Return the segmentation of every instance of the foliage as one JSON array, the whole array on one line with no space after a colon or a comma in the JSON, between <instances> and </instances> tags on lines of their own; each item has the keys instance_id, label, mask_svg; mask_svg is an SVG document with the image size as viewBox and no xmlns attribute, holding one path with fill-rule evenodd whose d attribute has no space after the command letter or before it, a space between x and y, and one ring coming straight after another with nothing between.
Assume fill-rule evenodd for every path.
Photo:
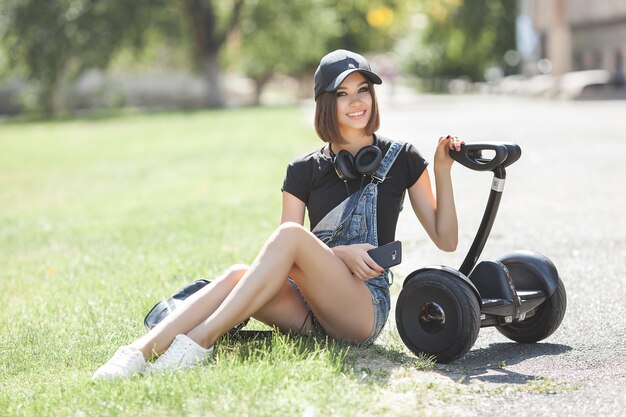
<instances>
[{"instance_id":1,"label":"foliage","mask_svg":"<svg viewBox=\"0 0 626 417\"><path fill-rule=\"evenodd\" d=\"M336 17L321 1L299 2L278 2L271 0L260 0L252 7L246 7L240 30L240 42L234 46L231 53L242 71L256 82L257 103L266 82L276 75L286 75L297 76L305 72L312 73L326 49L327 39L337 33Z\"/></svg>"},{"instance_id":2,"label":"foliage","mask_svg":"<svg viewBox=\"0 0 626 417\"><path fill-rule=\"evenodd\" d=\"M318 64L320 57L331 50L341 48L354 50L362 53L386 51L402 34L406 27L405 23L406 11L408 2L401 0L389 0L373 3L361 0L344 0L340 1L318 0L303 2L279 2L268 0L259 0L244 10L240 31L241 39L233 54L239 57L236 61L245 74L254 79L257 84L257 96L265 84L274 75L299 76L303 74L310 75Z\"/></svg>"},{"instance_id":3,"label":"foliage","mask_svg":"<svg viewBox=\"0 0 626 417\"><path fill-rule=\"evenodd\" d=\"M143 35L153 20L153 14L158 8L146 7L151 4L166 4L164 0L157 1L141 0L130 2L118 0L111 1L95 0L6 0L3 8L1 21L2 44L7 50L7 59L9 68L23 75L29 80L34 81L39 91L39 105L46 114L51 114L54 110L59 86L64 77L70 77L89 67L106 68L113 55L121 46L130 45L139 50L142 46Z\"/></svg>"},{"instance_id":4,"label":"foliage","mask_svg":"<svg viewBox=\"0 0 626 417\"><path fill-rule=\"evenodd\" d=\"M389 50L395 41L406 33L407 27L405 22L408 10L413 2L409 0L381 0L374 2L367 0L347 0L333 1L329 0L327 3L329 7L333 7L338 19L341 33L338 38L330 40L329 49L341 48L363 52L372 51L380 52Z\"/></svg>"},{"instance_id":5,"label":"foliage","mask_svg":"<svg viewBox=\"0 0 626 417\"><path fill-rule=\"evenodd\" d=\"M416 75L425 78L437 77L450 78L466 76L475 81L483 80L485 70L491 66L503 66L505 51L515 48L515 25L516 9L515 2L502 0L423 0L420 11L427 17L427 25L421 33L414 34L414 45L411 51L409 66Z\"/></svg>"},{"instance_id":6,"label":"foliage","mask_svg":"<svg viewBox=\"0 0 626 417\"><path fill-rule=\"evenodd\" d=\"M218 54L228 34L236 24L242 0L233 0L231 11L223 2L196 0L184 0L173 2L162 0L138 0L130 2L119 0L5 0L0 21L3 46L7 48L8 68L36 85L39 107L47 114L52 114L60 105L58 96L59 88L64 79L70 79L88 68L106 69L116 54L129 49L140 51L145 47L146 40L155 39L151 34L161 33L171 41L187 42L193 45L195 61L201 69L212 59L216 62ZM220 106L223 99L219 96L209 102ZM210 71L218 71L219 67L213 66ZM212 92L219 93L219 89L213 87ZM213 78L209 77L209 83L214 82Z\"/></svg>"},{"instance_id":7,"label":"foliage","mask_svg":"<svg viewBox=\"0 0 626 417\"><path fill-rule=\"evenodd\" d=\"M241 71L257 83L257 100L265 83L274 75L298 76L311 73L324 53L337 48L353 49L362 53L395 51L406 61L411 72L423 78L468 76L473 80L481 80L486 67L501 64L505 51L514 47L515 2L506 0L424 0L417 2L406 0L316 0L306 1L236 0L138 0L130 2L119 0L0 0L0 44L3 48L0 58L0 67L5 66L28 82L31 90L38 92L38 106L48 114L65 103L60 102L59 88L89 67L106 69L115 58L123 55L127 62L138 61L128 55L154 50L154 44L169 43L203 74L209 86L208 106L223 107L221 66L225 57L231 68ZM417 15L426 17L427 26L418 30L409 24ZM230 46L227 56L222 53L226 44ZM181 50L190 52L187 57Z\"/></svg>"}]
</instances>

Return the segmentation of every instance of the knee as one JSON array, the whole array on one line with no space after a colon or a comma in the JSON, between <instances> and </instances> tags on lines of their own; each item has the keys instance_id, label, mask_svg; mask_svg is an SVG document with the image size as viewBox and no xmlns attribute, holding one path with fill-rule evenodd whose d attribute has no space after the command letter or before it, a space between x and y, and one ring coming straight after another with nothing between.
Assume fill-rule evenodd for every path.
<instances>
[{"instance_id":1,"label":"knee","mask_svg":"<svg viewBox=\"0 0 626 417\"><path fill-rule=\"evenodd\" d=\"M298 223L292 222L286 222L281 224L269 238L266 244L269 247L275 247L280 248L283 250L294 247L304 238L305 234L309 233L303 226Z\"/></svg>"},{"instance_id":2,"label":"knee","mask_svg":"<svg viewBox=\"0 0 626 417\"><path fill-rule=\"evenodd\" d=\"M298 238L305 234L309 233L301 224L294 222L285 222L279 226L275 233L275 238L285 239L289 239Z\"/></svg>"},{"instance_id":3,"label":"knee","mask_svg":"<svg viewBox=\"0 0 626 417\"><path fill-rule=\"evenodd\" d=\"M220 278L225 280L237 282L241 279L248 269L248 266L243 264L234 264L225 271Z\"/></svg>"},{"instance_id":4,"label":"knee","mask_svg":"<svg viewBox=\"0 0 626 417\"><path fill-rule=\"evenodd\" d=\"M228 275L229 274L238 275L240 276L244 274L248 270L248 266L244 264L233 264L235 265L231 265L227 270Z\"/></svg>"}]
</instances>

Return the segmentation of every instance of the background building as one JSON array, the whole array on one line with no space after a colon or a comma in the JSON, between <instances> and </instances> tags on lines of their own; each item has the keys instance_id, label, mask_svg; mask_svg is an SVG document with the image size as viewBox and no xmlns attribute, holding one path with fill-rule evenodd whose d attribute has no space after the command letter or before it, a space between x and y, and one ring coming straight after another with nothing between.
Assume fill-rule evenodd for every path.
<instances>
[{"instance_id":1,"label":"background building","mask_svg":"<svg viewBox=\"0 0 626 417\"><path fill-rule=\"evenodd\" d=\"M624 84L624 69L626 65L626 0L520 0L518 22L518 47L525 63L523 70L528 75L550 72L556 76L573 71L594 70L606 70L614 83L620 86Z\"/></svg>"}]
</instances>

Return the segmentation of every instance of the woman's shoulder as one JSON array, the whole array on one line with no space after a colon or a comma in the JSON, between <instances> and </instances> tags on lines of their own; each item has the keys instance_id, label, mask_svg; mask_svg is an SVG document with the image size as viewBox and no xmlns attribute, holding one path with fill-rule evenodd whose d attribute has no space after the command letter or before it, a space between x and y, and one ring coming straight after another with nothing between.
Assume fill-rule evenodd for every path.
<instances>
[{"instance_id":1,"label":"woman's shoulder","mask_svg":"<svg viewBox=\"0 0 626 417\"><path fill-rule=\"evenodd\" d=\"M402 144L402 141L395 140L381 135L377 133L376 136L376 145L380 147L383 151L384 150L388 149L394 142L401 142Z\"/></svg>"},{"instance_id":2,"label":"woman's shoulder","mask_svg":"<svg viewBox=\"0 0 626 417\"><path fill-rule=\"evenodd\" d=\"M408 174L411 178L416 180L428 165L428 162L422 155L414 145L406 141L398 140L393 140L385 137L377 136L378 143L383 153L386 153L387 151L393 143L399 143L402 147L398 155L397 160L400 164L394 164L397 168L402 167L408 170Z\"/></svg>"},{"instance_id":3,"label":"woman's shoulder","mask_svg":"<svg viewBox=\"0 0 626 417\"><path fill-rule=\"evenodd\" d=\"M377 135L377 144L382 151L385 152L390 148L393 143L398 143L402 146L401 153L408 154L419 154L419 152L415 146L408 142L403 140L391 139L383 136Z\"/></svg>"},{"instance_id":4,"label":"woman's shoulder","mask_svg":"<svg viewBox=\"0 0 626 417\"><path fill-rule=\"evenodd\" d=\"M322 171L330 160L323 153L321 147L295 157L288 163L288 172L294 173L294 174L306 176L313 176Z\"/></svg>"},{"instance_id":5,"label":"woman's shoulder","mask_svg":"<svg viewBox=\"0 0 626 417\"><path fill-rule=\"evenodd\" d=\"M299 155L295 157L290 161L289 165L305 165L313 163L317 163L325 157L319 148L316 149L308 152L304 154Z\"/></svg>"}]
</instances>

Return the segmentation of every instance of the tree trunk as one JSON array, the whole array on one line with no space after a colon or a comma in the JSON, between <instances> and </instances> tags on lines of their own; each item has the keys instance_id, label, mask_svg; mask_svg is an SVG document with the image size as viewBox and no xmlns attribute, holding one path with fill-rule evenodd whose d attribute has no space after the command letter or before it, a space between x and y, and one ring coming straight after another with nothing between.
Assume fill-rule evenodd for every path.
<instances>
[{"instance_id":1,"label":"tree trunk","mask_svg":"<svg viewBox=\"0 0 626 417\"><path fill-rule=\"evenodd\" d=\"M41 89L38 96L38 108L42 111L45 118L50 118L54 116L56 112L56 99L58 91L59 84L57 79L55 75L54 77L45 77L41 82Z\"/></svg>"},{"instance_id":2,"label":"tree trunk","mask_svg":"<svg viewBox=\"0 0 626 417\"><path fill-rule=\"evenodd\" d=\"M243 2L242 0L233 0L228 24L219 27L215 0L185 0L185 9L191 25L194 44L200 58L200 64L209 90L206 104L210 107L224 107L225 103L223 91L221 72L219 64L219 53L229 33L237 26Z\"/></svg>"},{"instance_id":3,"label":"tree trunk","mask_svg":"<svg viewBox=\"0 0 626 417\"><path fill-rule=\"evenodd\" d=\"M262 76L254 78L255 88L254 98L254 102L253 104L258 107L261 103L261 96L264 89L264 88L267 84L271 78L271 74L267 74Z\"/></svg>"},{"instance_id":4,"label":"tree trunk","mask_svg":"<svg viewBox=\"0 0 626 417\"><path fill-rule=\"evenodd\" d=\"M208 88L207 106L211 108L220 108L225 106L224 94L223 90L221 69L219 63L219 55L218 51L211 51L203 57L203 72Z\"/></svg>"}]
</instances>

